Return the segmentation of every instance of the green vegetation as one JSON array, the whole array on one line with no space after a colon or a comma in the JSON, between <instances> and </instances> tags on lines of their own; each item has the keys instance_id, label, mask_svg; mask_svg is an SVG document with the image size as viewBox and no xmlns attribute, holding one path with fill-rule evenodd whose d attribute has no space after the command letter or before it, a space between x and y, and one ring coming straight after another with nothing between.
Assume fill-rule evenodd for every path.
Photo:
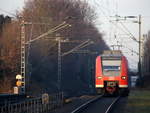
<instances>
[{"instance_id":1,"label":"green vegetation","mask_svg":"<svg viewBox=\"0 0 150 113\"><path fill-rule=\"evenodd\" d=\"M128 101L126 106L125 111L124 113L150 113L150 91L146 90L139 89L141 90L135 90L131 91L129 98L128 96Z\"/></svg>"}]
</instances>

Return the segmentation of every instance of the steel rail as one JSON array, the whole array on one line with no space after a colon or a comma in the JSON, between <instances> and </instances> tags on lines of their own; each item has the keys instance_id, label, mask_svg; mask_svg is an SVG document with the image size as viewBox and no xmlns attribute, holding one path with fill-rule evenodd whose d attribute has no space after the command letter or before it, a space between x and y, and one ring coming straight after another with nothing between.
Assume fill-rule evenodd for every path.
<instances>
[{"instance_id":1,"label":"steel rail","mask_svg":"<svg viewBox=\"0 0 150 113\"><path fill-rule=\"evenodd\" d=\"M96 101L102 98L104 95L100 95L100 96L94 98L83 104L77 108L72 111L71 113L78 113L82 111L91 104ZM118 96L118 97L114 99L114 100L107 108L105 112L106 113L110 113L112 109L117 102L120 98L120 96Z\"/></svg>"},{"instance_id":2,"label":"steel rail","mask_svg":"<svg viewBox=\"0 0 150 113\"><path fill-rule=\"evenodd\" d=\"M110 113L112 109L116 103L120 98L120 96L118 97L110 104L105 113Z\"/></svg>"},{"instance_id":3,"label":"steel rail","mask_svg":"<svg viewBox=\"0 0 150 113\"><path fill-rule=\"evenodd\" d=\"M78 113L87 107L87 106L96 101L103 97L105 95L101 95L99 96L94 98L88 101L77 108L72 111L71 113Z\"/></svg>"}]
</instances>

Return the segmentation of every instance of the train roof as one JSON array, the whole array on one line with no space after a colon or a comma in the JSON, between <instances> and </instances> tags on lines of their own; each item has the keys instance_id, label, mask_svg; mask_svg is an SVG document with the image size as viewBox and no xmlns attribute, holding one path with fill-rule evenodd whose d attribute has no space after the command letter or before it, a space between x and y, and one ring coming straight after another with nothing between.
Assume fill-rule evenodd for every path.
<instances>
[{"instance_id":1,"label":"train roof","mask_svg":"<svg viewBox=\"0 0 150 113\"><path fill-rule=\"evenodd\" d=\"M107 51L104 51L103 54L99 55L104 58L107 58L112 57L110 58L114 57L117 58L121 58L123 55L121 51L119 50L111 50Z\"/></svg>"}]
</instances>

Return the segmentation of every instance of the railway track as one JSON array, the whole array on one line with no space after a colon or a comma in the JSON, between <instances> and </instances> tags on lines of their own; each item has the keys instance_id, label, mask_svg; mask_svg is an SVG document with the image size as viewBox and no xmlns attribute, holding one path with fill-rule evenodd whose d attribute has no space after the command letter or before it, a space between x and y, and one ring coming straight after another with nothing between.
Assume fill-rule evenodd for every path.
<instances>
[{"instance_id":1,"label":"railway track","mask_svg":"<svg viewBox=\"0 0 150 113\"><path fill-rule=\"evenodd\" d=\"M120 98L120 96L116 98L110 105L107 109L105 113L110 113L112 109L116 103Z\"/></svg>"},{"instance_id":2,"label":"railway track","mask_svg":"<svg viewBox=\"0 0 150 113\"><path fill-rule=\"evenodd\" d=\"M78 107L79 108L74 109L71 113L109 113L113 110L112 109L117 102L120 98L120 96L116 97L105 97L102 95L99 96L94 98L95 99L90 100L87 102Z\"/></svg>"}]
</instances>

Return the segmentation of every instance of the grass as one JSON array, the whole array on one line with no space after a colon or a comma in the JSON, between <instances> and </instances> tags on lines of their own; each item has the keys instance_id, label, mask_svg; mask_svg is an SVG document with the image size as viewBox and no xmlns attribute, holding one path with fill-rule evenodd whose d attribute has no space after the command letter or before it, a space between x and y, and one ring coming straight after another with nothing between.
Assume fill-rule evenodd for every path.
<instances>
[{"instance_id":1,"label":"grass","mask_svg":"<svg viewBox=\"0 0 150 113\"><path fill-rule=\"evenodd\" d=\"M133 90L130 92L130 96L128 97L128 101L126 106L125 111L124 113L150 113L150 92L149 90L145 90L139 89L137 90Z\"/></svg>"}]
</instances>

